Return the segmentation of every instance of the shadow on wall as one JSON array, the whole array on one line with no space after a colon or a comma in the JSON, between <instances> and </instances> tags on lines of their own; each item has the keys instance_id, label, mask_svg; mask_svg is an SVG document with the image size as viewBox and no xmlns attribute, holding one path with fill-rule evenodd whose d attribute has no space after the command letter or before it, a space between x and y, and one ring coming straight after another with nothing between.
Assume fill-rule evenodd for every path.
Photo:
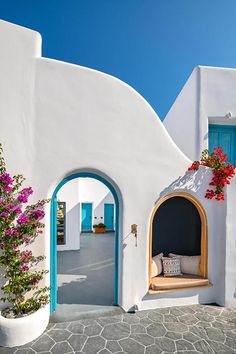
<instances>
[{"instance_id":1,"label":"shadow on wall","mask_svg":"<svg viewBox=\"0 0 236 354\"><path fill-rule=\"evenodd\" d=\"M175 191L183 190L185 191L189 191L191 195L191 193L196 193L200 194L205 195L206 190L209 186L209 183L212 176L212 172L210 168L203 167L201 166L198 171L185 171L187 172L183 176L179 176L177 180L174 181L160 193L160 195L157 201L156 202L161 198Z\"/></svg>"},{"instance_id":2,"label":"shadow on wall","mask_svg":"<svg viewBox=\"0 0 236 354\"><path fill-rule=\"evenodd\" d=\"M95 218L94 223L103 223L105 222L104 205L104 204L108 203L110 204L114 204L114 220L113 218L114 226L114 231L115 229L115 202L113 197L110 191L107 194L99 203L95 208L94 211L94 219L96 216L96 220ZM101 214L102 216L102 217L100 216Z\"/></svg>"}]
</instances>

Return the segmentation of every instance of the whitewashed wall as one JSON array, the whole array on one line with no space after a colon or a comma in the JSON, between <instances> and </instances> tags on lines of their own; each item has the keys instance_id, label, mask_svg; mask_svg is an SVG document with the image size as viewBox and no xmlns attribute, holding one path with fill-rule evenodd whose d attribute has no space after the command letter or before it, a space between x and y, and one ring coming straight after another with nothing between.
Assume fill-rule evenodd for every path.
<instances>
[{"instance_id":1,"label":"whitewashed wall","mask_svg":"<svg viewBox=\"0 0 236 354\"><path fill-rule=\"evenodd\" d=\"M195 68L174 103L164 120L164 125L175 142L188 157L192 160L198 159L203 149L208 148L208 127L209 123L229 125L236 125L236 102L234 93L236 88L236 69L198 66L200 67ZM228 112L232 113L233 119L228 119L225 117Z\"/></svg>"},{"instance_id":2,"label":"whitewashed wall","mask_svg":"<svg viewBox=\"0 0 236 354\"><path fill-rule=\"evenodd\" d=\"M236 69L211 67L203 67L201 66L195 69L164 120L164 124L170 134L174 140L188 157L194 160L199 158L202 150L208 148L208 128L209 124L236 125L236 102L235 98L236 84ZM235 218L236 202L236 182L234 178L231 185L227 187L227 213L222 220L225 225L226 231L225 236L221 235L223 239L224 245L221 253L225 252L224 269L222 277L225 281L224 289L221 289L220 297L225 300L218 301L222 304L224 303L229 306L236 306L236 222ZM232 119L227 119L225 116L230 111L232 115Z\"/></svg>"},{"instance_id":3,"label":"whitewashed wall","mask_svg":"<svg viewBox=\"0 0 236 354\"><path fill-rule=\"evenodd\" d=\"M148 285L149 222L152 211L158 198L172 189L188 190L200 199L207 212L209 223L209 240L211 259L215 250L216 230L222 230L220 241L225 239L225 204L210 203L204 198L203 189L207 179L200 175L190 177L187 186L185 182L185 172L190 163L172 140L156 114L147 102L133 89L122 81L108 75L87 68L39 57L40 47L39 35L6 23L0 22L1 49L5 54L0 60L1 79L0 84L0 92L4 91L4 95L0 95L0 107L5 107L0 116L1 126L8 118L10 122L0 132L0 140L4 141L4 146L10 172L24 172L36 190L35 198L50 197L58 183L65 177L77 171L95 172L109 180L117 192L120 204L120 212L118 302L126 311L136 303L142 308L181 304L195 303L199 301L210 302L219 301L224 303L224 289L220 295L217 280L211 290L180 292L163 297L147 297ZM46 218L45 238L41 238L34 247L37 253L44 253L48 256L46 267L49 267L50 235L50 215L48 206ZM215 280L224 265L216 263L209 268L209 278ZM131 224L138 224L138 242L136 247L135 238L130 233ZM26 68L31 64L32 72L21 71L20 63ZM13 105L20 100L24 100L24 105ZM15 75L4 75L12 70ZM17 134L12 127L16 125L18 129ZM27 49L32 47L37 49L32 52ZM7 49L11 38L11 49ZM14 114L10 114L10 109L14 109Z\"/></svg>"}]
</instances>

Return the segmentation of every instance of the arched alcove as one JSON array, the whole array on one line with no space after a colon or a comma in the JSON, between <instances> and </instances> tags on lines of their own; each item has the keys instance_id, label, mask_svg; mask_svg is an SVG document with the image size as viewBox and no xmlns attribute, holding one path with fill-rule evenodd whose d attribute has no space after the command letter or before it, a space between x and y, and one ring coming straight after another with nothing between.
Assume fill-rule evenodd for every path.
<instances>
[{"instance_id":1,"label":"arched alcove","mask_svg":"<svg viewBox=\"0 0 236 354\"><path fill-rule=\"evenodd\" d=\"M207 247L208 243L207 234L207 217L204 209L198 200L190 194L183 192L176 192L165 196L159 200L155 206L151 217L150 226L149 257L149 284L151 285L152 281L151 274L151 267L152 257L163 252L166 257L170 253L189 256L200 255L199 276L204 279L207 279L207 270L208 256Z\"/></svg>"}]
</instances>

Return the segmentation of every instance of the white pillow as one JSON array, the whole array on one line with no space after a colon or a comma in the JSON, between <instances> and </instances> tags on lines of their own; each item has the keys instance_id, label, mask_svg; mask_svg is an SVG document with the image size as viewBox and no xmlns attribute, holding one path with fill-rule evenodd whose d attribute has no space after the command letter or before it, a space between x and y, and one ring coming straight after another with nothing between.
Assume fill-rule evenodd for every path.
<instances>
[{"instance_id":1,"label":"white pillow","mask_svg":"<svg viewBox=\"0 0 236 354\"><path fill-rule=\"evenodd\" d=\"M180 259L181 269L182 273L187 274L195 275L199 275L200 256L192 256L178 255L170 253L169 256L170 257L179 257Z\"/></svg>"},{"instance_id":2,"label":"white pillow","mask_svg":"<svg viewBox=\"0 0 236 354\"><path fill-rule=\"evenodd\" d=\"M178 276L182 275L181 271L180 262L180 257L162 257L163 267L164 277L169 277Z\"/></svg>"},{"instance_id":3,"label":"white pillow","mask_svg":"<svg viewBox=\"0 0 236 354\"><path fill-rule=\"evenodd\" d=\"M157 255L152 258L151 269L151 276L152 278L157 276L162 273L162 263L161 258L163 257L163 253L161 253Z\"/></svg>"}]
</instances>

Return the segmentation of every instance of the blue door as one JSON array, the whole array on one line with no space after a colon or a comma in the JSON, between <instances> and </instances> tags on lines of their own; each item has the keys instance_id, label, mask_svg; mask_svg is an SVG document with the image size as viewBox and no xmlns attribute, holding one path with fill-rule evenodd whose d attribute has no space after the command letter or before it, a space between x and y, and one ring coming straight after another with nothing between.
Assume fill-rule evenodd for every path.
<instances>
[{"instance_id":1,"label":"blue door","mask_svg":"<svg viewBox=\"0 0 236 354\"><path fill-rule=\"evenodd\" d=\"M235 147L236 139L236 127L232 126L213 125L209 125L209 148L210 152L213 152L213 148L216 147L222 147L224 153L228 156L229 162L235 165L236 161L236 151Z\"/></svg>"},{"instance_id":2,"label":"blue door","mask_svg":"<svg viewBox=\"0 0 236 354\"><path fill-rule=\"evenodd\" d=\"M92 231L92 203L82 203L82 214L81 212L82 217L82 221L81 226L82 232L91 231Z\"/></svg>"},{"instance_id":3,"label":"blue door","mask_svg":"<svg viewBox=\"0 0 236 354\"><path fill-rule=\"evenodd\" d=\"M114 230L114 204L104 204L104 221L107 230Z\"/></svg>"}]
</instances>

